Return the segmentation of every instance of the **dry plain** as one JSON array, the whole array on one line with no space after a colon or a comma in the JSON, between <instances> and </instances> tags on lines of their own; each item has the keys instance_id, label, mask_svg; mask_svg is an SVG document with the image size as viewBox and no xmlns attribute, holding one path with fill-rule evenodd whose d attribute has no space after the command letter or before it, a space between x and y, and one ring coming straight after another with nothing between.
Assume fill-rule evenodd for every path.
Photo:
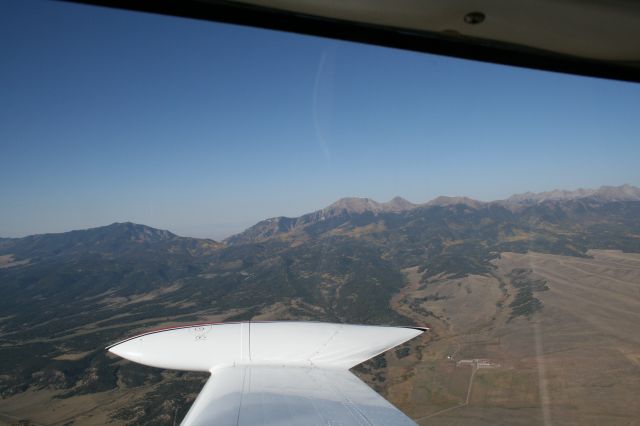
<instances>
[{"instance_id":1,"label":"dry plain","mask_svg":"<svg viewBox=\"0 0 640 426\"><path fill-rule=\"evenodd\" d=\"M433 334L414 344L421 353L414 360L389 358L389 371L399 368L398 378L392 377L383 393L421 424L438 425L544 424L551 425L640 425L640 329L640 255L615 251L591 250L589 259L536 253L521 254L503 253L495 263L496 269L488 276L471 276L460 279L441 278L422 284L416 269L406 270L410 282L393 301L396 308L432 324ZM528 317L510 318L509 305L516 293L508 274L516 268L532 270L532 277L547 281L548 290L533 293L543 303L541 311ZM456 364L458 360L478 358L489 360L494 365L484 368Z\"/></svg>"}]
</instances>

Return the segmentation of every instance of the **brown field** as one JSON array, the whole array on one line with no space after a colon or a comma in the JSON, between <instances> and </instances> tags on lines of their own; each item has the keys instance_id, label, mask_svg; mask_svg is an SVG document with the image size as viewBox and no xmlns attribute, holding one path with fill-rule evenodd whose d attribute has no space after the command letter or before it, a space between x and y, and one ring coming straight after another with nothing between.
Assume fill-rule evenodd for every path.
<instances>
[{"instance_id":1,"label":"brown field","mask_svg":"<svg viewBox=\"0 0 640 426\"><path fill-rule=\"evenodd\" d=\"M588 259L533 253L523 254L503 253L492 276L472 276L462 279L440 279L421 285L415 268L406 271L409 283L392 302L398 311L405 313L412 306L412 317L433 324L432 336L423 338L422 358L405 367L402 374L409 377L411 392L395 392L400 385L390 385L384 395L414 418L421 425L481 425L502 424L525 425L640 425L640 329L640 255L615 251L592 250ZM509 305L515 293L507 274L514 268L530 268L536 278L545 278L550 290L533 293L543 302L543 309L529 318L518 317L509 321ZM456 360L486 358L501 367L476 369L470 366L456 366ZM395 358L387 356L391 367Z\"/></svg>"},{"instance_id":2,"label":"brown field","mask_svg":"<svg viewBox=\"0 0 640 426\"><path fill-rule=\"evenodd\" d=\"M0 269L23 265L29 263L29 260L15 261L13 255L0 255Z\"/></svg>"}]
</instances>

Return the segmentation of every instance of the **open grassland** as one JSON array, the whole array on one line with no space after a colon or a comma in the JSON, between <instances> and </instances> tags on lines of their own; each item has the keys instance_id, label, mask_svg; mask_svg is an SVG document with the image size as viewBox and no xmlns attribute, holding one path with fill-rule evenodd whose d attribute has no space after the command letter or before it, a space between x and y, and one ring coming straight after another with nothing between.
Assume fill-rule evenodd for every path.
<instances>
[{"instance_id":1,"label":"open grassland","mask_svg":"<svg viewBox=\"0 0 640 426\"><path fill-rule=\"evenodd\" d=\"M405 270L409 283L392 301L401 313L412 307L413 316L433 325L431 336L413 344L422 353L413 362L405 363L402 375L409 378L406 383L387 386L384 394L421 424L436 425L544 424L551 425L640 425L640 407L637 403L640 390L640 255L615 251L591 250L589 259L536 253L521 254L504 253L494 263L496 268L490 275L451 279L440 277L424 283L415 269ZM527 279L539 286L543 280L549 289L531 292L541 303L541 309L528 315L513 316L511 304L519 291L514 285L514 270L527 271ZM488 368L476 368L472 365L456 365L461 359L488 359L492 365ZM390 369L400 361L388 354Z\"/></svg>"}]
</instances>

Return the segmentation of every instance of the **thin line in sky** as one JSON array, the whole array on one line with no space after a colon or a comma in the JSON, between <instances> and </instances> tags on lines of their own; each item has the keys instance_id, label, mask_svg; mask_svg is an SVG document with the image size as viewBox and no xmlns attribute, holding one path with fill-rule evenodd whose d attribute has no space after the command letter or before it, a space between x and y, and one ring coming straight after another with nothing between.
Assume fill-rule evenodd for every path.
<instances>
[{"instance_id":1,"label":"thin line in sky","mask_svg":"<svg viewBox=\"0 0 640 426\"><path fill-rule=\"evenodd\" d=\"M331 155L328 144L322 130L320 114L321 107L320 103L321 89L321 85L323 81L323 77L327 80L327 59L329 56L328 50L324 50L321 55L315 78L313 93L313 119L316 139L321 148L329 167L331 163Z\"/></svg>"}]
</instances>

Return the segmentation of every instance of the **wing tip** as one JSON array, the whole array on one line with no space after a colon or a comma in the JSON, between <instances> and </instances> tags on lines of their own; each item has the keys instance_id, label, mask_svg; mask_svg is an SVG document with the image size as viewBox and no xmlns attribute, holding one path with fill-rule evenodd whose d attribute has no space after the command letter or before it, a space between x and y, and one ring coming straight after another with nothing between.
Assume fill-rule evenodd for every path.
<instances>
[{"instance_id":1,"label":"wing tip","mask_svg":"<svg viewBox=\"0 0 640 426\"><path fill-rule=\"evenodd\" d=\"M423 332L431 330L431 326L427 325L423 326L404 326L401 328L405 328L417 330Z\"/></svg>"}]
</instances>

